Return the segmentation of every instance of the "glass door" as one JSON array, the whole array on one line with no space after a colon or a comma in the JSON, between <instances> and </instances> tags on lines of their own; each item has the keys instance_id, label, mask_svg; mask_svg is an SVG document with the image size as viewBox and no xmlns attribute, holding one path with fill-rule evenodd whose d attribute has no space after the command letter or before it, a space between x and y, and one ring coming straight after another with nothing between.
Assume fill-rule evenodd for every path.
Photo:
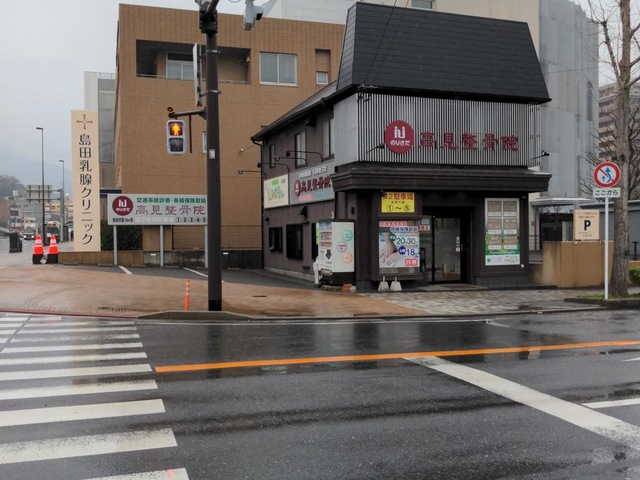
<instances>
[{"instance_id":1,"label":"glass door","mask_svg":"<svg viewBox=\"0 0 640 480\"><path fill-rule=\"evenodd\" d=\"M430 215L422 218L420 225L420 264L424 277L424 283L462 282L462 254L463 244L461 240L461 217L445 217Z\"/></svg>"}]
</instances>

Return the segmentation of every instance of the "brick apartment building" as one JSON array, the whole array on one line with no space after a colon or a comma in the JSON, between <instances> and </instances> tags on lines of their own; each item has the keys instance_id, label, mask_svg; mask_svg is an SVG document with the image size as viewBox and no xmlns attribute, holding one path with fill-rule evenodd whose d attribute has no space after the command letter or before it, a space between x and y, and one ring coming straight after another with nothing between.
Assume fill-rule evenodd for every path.
<instances>
[{"instance_id":1,"label":"brick apartment building","mask_svg":"<svg viewBox=\"0 0 640 480\"><path fill-rule=\"evenodd\" d=\"M220 143L222 218L222 244L227 266L261 267L261 197L260 148L251 142L250 136L337 78L344 25L268 18L261 19L259 28L244 32L242 16L219 14L218 46L220 51L218 59L220 100ZM120 4L117 51L117 84L115 126L115 181L122 193L185 194L206 194L206 168L203 144L204 120L198 115L186 120L191 149L186 155L169 155L166 149L167 108L171 107L177 112L194 110L196 101L194 90L192 53L194 44L204 45L204 35L199 31L198 12ZM183 250L204 249L204 227L184 226L163 229L165 250ZM157 227L144 227L143 250L158 251L160 243Z\"/></svg>"}]
</instances>

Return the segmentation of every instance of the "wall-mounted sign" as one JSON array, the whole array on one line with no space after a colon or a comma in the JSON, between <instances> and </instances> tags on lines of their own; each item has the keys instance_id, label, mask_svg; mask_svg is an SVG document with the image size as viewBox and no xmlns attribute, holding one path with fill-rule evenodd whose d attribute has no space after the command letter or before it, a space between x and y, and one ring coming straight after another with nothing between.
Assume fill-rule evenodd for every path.
<instances>
[{"instance_id":1,"label":"wall-mounted sign","mask_svg":"<svg viewBox=\"0 0 640 480\"><path fill-rule=\"evenodd\" d=\"M263 181L263 200L265 209L289 205L288 175L284 175L277 177L268 179Z\"/></svg>"},{"instance_id":2,"label":"wall-mounted sign","mask_svg":"<svg viewBox=\"0 0 640 480\"><path fill-rule=\"evenodd\" d=\"M600 218L600 210L584 210L574 210L573 220L574 240L587 241L598 241L600 233L600 226L599 222Z\"/></svg>"},{"instance_id":3,"label":"wall-mounted sign","mask_svg":"<svg viewBox=\"0 0 640 480\"><path fill-rule=\"evenodd\" d=\"M385 192L381 199L381 213L415 213L415 196L414 192Z\"/></svg>"},{"instance_id":4,"label":"wall-mounted sign","mask_svg":"<svg viewBox=\"0 0 640 480\"><path fill-rule=\"evenodd\" d=\"M519 208L518 199L485 199L485 265L489 266L504 265L520 265L519 220Z\"/></svg>"},{"instance_id":5,"label":"wall-mounted sign","mask_svg":"<svg viewBox=\"0 0 640 480\"><path fill-rule=\"evenodd\" d=\"M100 216L99 140L98 111L71 111L72 181L74 221L74 251L101 251Z\"/></svg>"},{"instance_id":6,"label":"wall-mounted sign","mask_svg":"<svg viewBox=\"0 0 640 480\"><path fill-rule=\"evenodd\" d=\"M207 225L207 204L205 195L172 195L150 194L107 194L107 216L109 225Z\"/></svg>"},{"instance_id":7,"label":"wall-mounted sign","mask_svg":"<svg viewBox=\"0 0 640 480\"><path fill-rule=\"evenodd\" d=\"M409 151L413 147L415 139L414 131L411 125L405 121L397 120L386 126L384 139L385 138L385 145L393 152L399 154L403 154Z\"/></svg>"},{"instance_id":8,"label":"wall-mounted sign","mask_svg":"<svg viewBox=\"0 0 640 480\"><path fill-rule=\"evenodd\" d=\"M291 205L329 200L334 199L334 192L330 176L335 172L334 162L327 162L316 166L302 170L295 171L289 175L289 193Z\"/></svg>"}]
</instances>

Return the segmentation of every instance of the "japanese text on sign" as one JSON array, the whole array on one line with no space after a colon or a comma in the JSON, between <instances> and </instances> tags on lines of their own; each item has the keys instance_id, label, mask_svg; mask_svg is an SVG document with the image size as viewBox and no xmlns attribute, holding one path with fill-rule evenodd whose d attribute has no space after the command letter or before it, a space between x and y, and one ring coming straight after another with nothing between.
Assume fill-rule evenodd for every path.
<instances>
[{"instance_id":1,"label":"japanese text on sign","mask_svg":"<svg viewBox=\"0 0 640 480\"><path fill-rule=\"evenodd\" d=\"M100 201L98 116L96 111L71 111L72 150L72 181L74 216L74 251L100 251Z\"/></svg>"},{"instance_id":2,"label":"japanese text on sign","mask_svg":"<svg viewBox=\"0 0 640 480\"><path fill-rule=\"evenodd\" d=\"M207 225L207 208L206 195L171 195L109 194L107 202L108 206L108 224L113 225L121 225L125 224L142 225Z\"/></svg>"}]
</instances>

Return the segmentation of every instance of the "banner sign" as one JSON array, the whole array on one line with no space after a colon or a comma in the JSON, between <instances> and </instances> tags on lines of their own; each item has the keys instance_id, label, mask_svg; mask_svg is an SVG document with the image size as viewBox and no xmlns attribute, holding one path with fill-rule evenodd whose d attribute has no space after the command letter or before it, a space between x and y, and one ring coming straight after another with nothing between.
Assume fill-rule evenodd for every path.
<instances>
[{"instance_id":1,"label":"banner sign","mask_svg":"<svg viewBox=\"0 0 640 480\"><path fill-rule=\"evenodd\" d=\"M290 174L289 192L290 196L290 204L292 205L330 200L334 198L334 192L330 176L335 172L334 162L326 162L308 169L297 171Z\"/></svg>"},{"instance_id":2,"label":"banner sign","mask_svg":"<svg viewBox=\"0 0 640 480\"><path fill-rule=\"evenodd\" d=\"M207 197L203 195L172 195L150 194L107 194L107 213L109 225L198 225L202 226L207 224Z\"/></svg>"},{"instance_id":3,"label":"banner sign","mask_svg":"<svg viewBox=\"0 0 640 480\"><path fill-rule=\"evenodd\" d=\"M74 251L83 251L88 252L101 250L100 217L99 138L98 111L88 111L72 110L71 114L72 178L73 206L74 216L73 235L74 241L73 245Z\"/></svg>"},{"instance_id":4,"label":"banner sign","mask_svg":"<svg viewBox=\"0 0 640 480\"><path fill-rule=\"evenodd\" d=\"M385 193L381 200L381 213L415 213L415 196L414 192L385 192Z\"/></svg>"}]
</instances>

